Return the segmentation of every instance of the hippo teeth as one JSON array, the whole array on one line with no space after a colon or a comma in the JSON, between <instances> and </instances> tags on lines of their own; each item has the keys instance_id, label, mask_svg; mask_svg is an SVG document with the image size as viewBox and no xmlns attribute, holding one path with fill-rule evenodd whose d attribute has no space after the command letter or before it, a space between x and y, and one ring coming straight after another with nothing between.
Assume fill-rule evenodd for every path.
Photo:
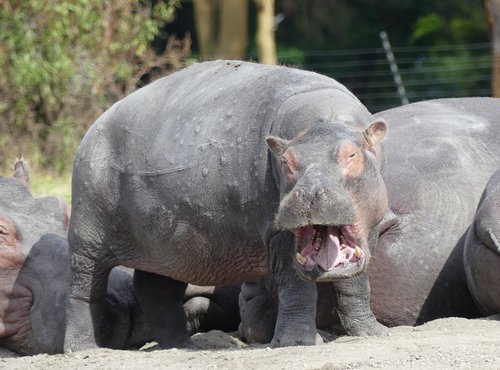
<instances>
[{"instance_id":1,"label":"hippo teeth","mask_svg":"<svg viewBox=\"0 0 500 370\"><path fill-rule=\"evenodd\" d=\"M307 261L307 257L305 257L303 256L299 253L296 254L296 259L299 264L303 266L304 265L305 265Z\"/></svg>"},{"instance_id":2,"label":"hippo teeth","mask_svg":"<svg viewBox=\"0 0 500 370\"><path fill-rule=\"evenodd\" d=\"M296 230L296 239L298 251L295 256L297 264L309 272L317 266L325 271L331 271L337 268L343 268L352 264L362 265L364 254L362 249L354 239L350 226L310 225Z\"/></svg>"}]
</instances>

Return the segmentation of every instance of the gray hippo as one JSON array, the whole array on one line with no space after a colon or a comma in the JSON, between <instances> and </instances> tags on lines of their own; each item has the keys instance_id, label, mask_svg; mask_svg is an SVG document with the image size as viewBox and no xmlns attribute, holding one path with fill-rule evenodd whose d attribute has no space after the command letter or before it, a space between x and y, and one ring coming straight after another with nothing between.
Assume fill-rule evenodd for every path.
<instances>
[{"instance_id":1,"label":"gray hippo","mask_svg":"<svg viewBox=\"0 0 500 370\"><path fill-rule=\"evenodd\" d=\"M378 113L374 117L383 117L391 130L383 144L385 158L381 171L388 194L390 209L381 225L376 251L372 257L368 271L371 290L371 306L377 320L387 326L414 325L438 318L452 316L475 317L479 315L468 289L462 256L468 228L474 218L475 209L490 175L497 169L500 162L500 100L491 98L462 98L437 100L415 103ZM494 184L490 183L476 217L475 234L471 227L466 260L470 285L472 270L477 279L490 278L495 274L498 284L499 256L493 251L498 247L491 232L498 221L498 202L485 200L494 196ZM276 314L276 289L272 279L243 283L240 303L242 320L241 331L249 341L267 342L272 339ZM318 327L328 326L342 320L342 312L336 313L336 300L344 297L336 289L339 283L349 285L349 278L338 282L317 284L319 289L317 323ZM477 294L491 292L494 280L472 291ZM474 264L474 258L480 258L481 262ZM498 184L499 174L492 179ZM345 309L341 304L337 310ZM350 332L348 323L345 331Z\"/></svg>"},{"instance_id":2,"label":"gray hippo","mask_svg":"<svg viewBox=\"0 0 500 370\"><path fill-rule=\"evenodd\" d=\"M16 162L13 178L0 177L0 345L21 354L60 353L63 349L65 314L64 307L70 284L70 266L68 246L66 236L70 213L69 206L55 197L34 198L28 188L29 172L25 162L21 160ZM107 347L123 349L137 347L152 339L152 335L133 290L132 272L116 268L112 270L107 286L103 325L98 335L100 343ZM226 330L235 330L239 322L238 300L239 284L217 287L200 287L190 285L186 291L183 302L187 318L187 330L189 334L213 329Z\"/></svg>"},{"instance_id":3,"label":"gray hippo","mask_svg":"<svg viewBox=\"0 0 500 370\"><path fill-rule=\"evenodd\" d=\"M69 289L70 277L70 267L68 245L66 236L70 213L69 207L60 199L53 197L33 197L28 187L29 173L25 162L21 160L16 162L13 178L0 177L0 345L21 354L60 353L63 349L65 314L64 306ZM130 348L144 343L151 338L151 332L145 321L132 289L132 279L131 274L114 269L110 276L103 315L105 323L98 334L103 344L115 348Z\"/></svg>"},{"instance_id":4,"label":"gray hippo","mask_svg":"<svg viewBox=\"0 0 500 370\"><path fill-rule=\"evenodd\" d=\"M500 170L497 170L492 176L489 181L479 203L474 220L468 232L465 243L464 256L464 262L467 279L468 284L473 297L483 315L491 315L500 313L500 196Z\"/></svg>"},{"instance_id":5,"label":"gray hippo","mask_svg":"<svg viewBox=\"0 0 500 370\"><path fill-rule=\"evenodd\" d=\"M352 334L378 334L385 329L375 319L369 307L370 290L365 270L380 233L381 223L389 210L385 185L381 174L382 162L380 143L387 133L384 120L374 118L352 93L334 80L314 73L283 67L233 61L215 61L197 64L154 82L118 102L99 118L84 137L75 160L72 189L72 215L68 237L71 251L72 283L67 306L65 352L94 347L100 343L95 333L100 330L107 276L114 266L121 265L135 269L134 284L137 296L148 318L156 339L162 348L190 346L181 299L188 284L214 285L258 279L272 273L276 282L279 300L272 346L315 344L318 339L315 323L317 281L337 280L339 313Z\"/></svg>"}]
</instances>

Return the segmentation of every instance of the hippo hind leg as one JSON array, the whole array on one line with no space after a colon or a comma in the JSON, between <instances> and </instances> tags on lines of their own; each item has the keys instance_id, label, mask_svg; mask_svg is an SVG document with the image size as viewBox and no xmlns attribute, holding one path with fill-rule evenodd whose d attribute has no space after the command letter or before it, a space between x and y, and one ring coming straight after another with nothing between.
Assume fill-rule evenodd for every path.
<instances>
[{"instance_id":1,"label":"hippo hind leg","mask_svg":"<svg viewBox=\"0 0 500 370\"><path fill-rule=\"evenodd\" d=\"M164 276L139 270L136 270L134 274L134 288L139 302L153 332L154 336L161 348L165 349L172 348L195 348L195 345L191 342L187 333L187 322L183 304L183 299L187 284L169 277Z\"/></svg>"},{"instance_id":2,"label":"hippo hind leg","mask_svg":"<svg viewBox=\"0 0 500 370\"><path fill-rule=\"evenodd\" d=\"M72 277L71 286L66 305L66 328L64 342L64 352L70 352L92 348L104 344L99 341L102 333L101 320L104 314L106 290L109 273L115 264L114 258L107 248L99 248L96 244L83 242L76 234L70 232L69 237L72 249L71 257Z\"/></svg>"}]
</instances>

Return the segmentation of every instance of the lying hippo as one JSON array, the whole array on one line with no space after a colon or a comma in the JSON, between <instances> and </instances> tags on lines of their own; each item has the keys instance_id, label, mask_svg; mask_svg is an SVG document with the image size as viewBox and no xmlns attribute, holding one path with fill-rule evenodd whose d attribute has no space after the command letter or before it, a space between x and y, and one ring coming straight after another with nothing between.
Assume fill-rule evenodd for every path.
<instances>
[{"instance_id":1,"label":"lying hippo","mask_svg":"<svg viewBox=\"0 0 500 370\"><path fill-rule=\"evenodd\" d=\"M387 139L383 144L385 159L381 171L389 199L390 210L381 224L376 251L368 269L371 291L371 306L378 321L388 326L419 324L437 318L451 316L474 317L479 315L468 290L462 257L467 230L473 219L476 206L486 183L500 161L500 100L489 98L463 98L438 100L415 103L385 111L375 115L385 119L390 129ZM243 284L240 299L242 321L241 330L248 340L266 342L272 338L276 313L273 282L268 280ZM468 251L482 260L475 266L473 256L466 259L470 275L473 268L481 268L481 273L475 272L477 278L493 278L494 273L498 284L499 257L490 247L497 248L490 233L477 230L493 230L499 220L494 201L486 202L486 198L495 194L494 184L489 184L478 214L485 218L475 222L476 234L469 234L469 240L477 235L474 242L489 245L469 247ZM319 285L317 325L321 327L330 325L338 321L335 309L337 305L338 314L348 333L352 333L349 324L344 323L342 310L349 309L341 303L344 293L336 288L351 284L348 279ZM483 291L497 285L492 280L483 286ZM480 287L474 291L480 295ZM350 294L360 294L352 290Z\"/></svg>"},{"instance_id":2,"label":"lying hippo","mask_svg":"<svg viewBox=\"0 0 500 370\"><path fill-rule=\"evenodd\" d=\"M51 353L62 352L63 348L65 313L64 308L70 281L70 271L68 247L66 236L69 219L69 208L60 200L54 197L46 197L36 198L32 196L28 187L29 174L25 162L19 160L15 165L14 178L0 177L0 345L22 354ZM132 279L130 274L122 271L114 270L110 277L104 313L106 323L98 334L102 343L109 347L124 348L136 346L151 338L150 331L145 322L139 306L132 293Z\"/></svg>"},{"instance_id":3,"label":"lying hippo","mask_svg":"<svg viewBox=\"0 0 500 370\"><path fill-rule=\"evenodd\" d=\"M482 314L487 315L491 315L500 313L500 204L500 170L497 170L492 176L489 181L479 203L474 220L468 232L465 243L464 258L464 262L468 285L473 296Z\"/></svg>"},{"instance_id":4,"label":"lying hippo","mask_svg":"<svg viewBox=\"0 0 500 370\"><path fill-rule=\"evenodd\" d=\"M95 333L100 330L107 275L114 266L122 265L136 269L134 281L138 297L162 348L189 346L182 301L187 284L214 285L257 279L272 273L277 283L279 302L272 346L315 344L316 281L337 280L339 312L353 333L378 334L384 329L374 318L369 306L369 286L365 270L380 232L381 222L389 210L385 185L381 175L382 159L379 142L386 136L386 125L382 119L375 120L354 95L334 80L317 74L288 68L233 61L216 61L194 65L142 88L116 104L100 117L85 136L78 152L73 173L73 210L69 233L73 278L67 308L66 352L97 346Z\"/></svg>"}]
</instances>

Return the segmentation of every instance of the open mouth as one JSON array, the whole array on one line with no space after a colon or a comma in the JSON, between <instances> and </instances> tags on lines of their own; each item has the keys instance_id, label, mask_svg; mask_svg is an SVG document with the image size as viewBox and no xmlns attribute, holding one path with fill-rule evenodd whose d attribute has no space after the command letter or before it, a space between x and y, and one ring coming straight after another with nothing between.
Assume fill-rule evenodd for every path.
<instances>
[{"instance_id":1,"label":"open mouth","mask_svg":"<svg viewBox=\"0 0 500 370\"><path fill-rule=\"evenodd\" d=\"M297 263L301 266L301 270L310 272L316 270L315 275L322 275L326 273L334 278L348 275L352 276L364 269L365 254L353 230L353 226L311 225L295 229L297 251L296 256Z\"/></svg>"}]
</instances>

